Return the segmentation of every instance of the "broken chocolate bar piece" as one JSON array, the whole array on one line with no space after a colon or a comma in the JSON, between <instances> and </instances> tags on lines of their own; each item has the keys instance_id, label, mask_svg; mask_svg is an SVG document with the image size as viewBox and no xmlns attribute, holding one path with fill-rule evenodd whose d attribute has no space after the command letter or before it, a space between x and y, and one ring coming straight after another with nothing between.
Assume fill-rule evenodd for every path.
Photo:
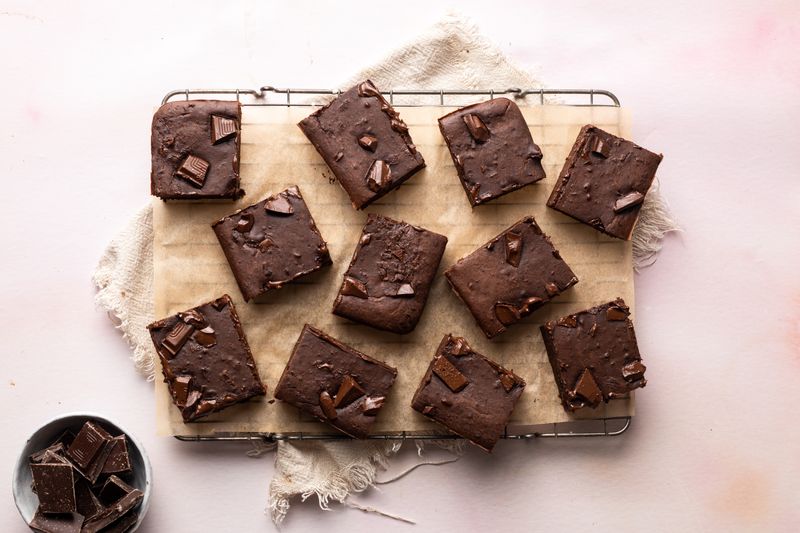
<instances>
[{"instance_id":1,"label":"broken chocolate bar piece","mask_svg":"<svg viewBox=\"0 0 800 533\"><path fill-rule=\"evenodd\" d=\"M92 517L101 511L104 507L93 491L92 487L88 481L82 478L78 478L75 487L76 504L77 512L87 519Z\"/></svg>"},{"instance_id":2,"label":"broken chocolate bar piece","mask_svg":"<svg viewBox=\"0 0 800 533\"><path fill-rule=\"evenodd\" d=\"M227 294L218 299L153 323L148 326L154 344L161 361L162 371L175 405L181 412L184 422L190 422L267 392L260 379L248 344L232 301ZM184 327L190 328L191 333L177 350L173 352L174 344L165 343L171 332Z\"/></svg>"},{"instance_id":3,"label":"broken chocolate bar piece","mask_svg":"<svg viewBox=\"0 0 800 533\"><path fill-rule=\"evenodd\" d=\"M39 511L46 513L71 513L76 511L76 502L74 486L75 482L72 465L60 463L46 463L32 464L31 468L34 488L39 500Z\"/></svg>"},{"instance_id":4,"label":"broken chocolate bar piece","mask_svg":"<svg viewBox=\"0 0 800 533\"><path fill-rule=\"evenodd\" d=\"M395 380L397 373L395 369L346 345L306 323L275 389L275 397L297 407L354 438L366 438Z\"/></svg>"},{"instance_id":5,"label":"broken chocolate bar piece","mask_svg":"<svg viewBox=\"0 0 800 533\"><path fill-rule=\"evenodd\" d=\"M327 245L319 231L298 188L293 186L262 201L225 217L212 225L245 301L249 301L319 270L332 263Z\"/></svg>"},{"instance_id":6,"label":"broken chocolate bar piece","mask_svg":"<svg viewBox=\"0 0 800 533\"><path fill-rule=\"evenodd\" d=\"M240 188L239 167L241 108L238 101L191 100L169 102L160 107L153 117L151 143L152 166L151 175L151 194L166 200L202 200L219 199L236 200L244 194Z\"/></svg>"},{"instance_id":7,"label":"broken chocolate bar piece","mask_svg":"<svg viewBox=\"0 0 800 533\"><path fill-rule=\"evenodd\" d=\"M491 451L497 441L501 437L517 401L525 388L525 381L517 375L470 348L465 339L448 334L444 336L429 367L412 399L412 408L487 451Z\"/></svg>"},{"instance_id":8,"label":"broken chocolate bar piece","mask_svg":"<svg viewBox=\"0 0 800 533\"><path fill-rule=\"evenodd\" d=\"M420 318L447 242L446 237L422 228L370 213L333 306L333 314L383 330L401 334L409 333L415 328Z\"/></svg>"},{"instance_id":9,"label":"broken chocolate bar piece","mask_svg":"<svg viewBox=\"0 0 800 533\"><path fill-rule=\"evenodd\" d=\"M529 129L521 112L515 103L505 98L497 98L488 101L464 107L439 118L439 128L447 144L460 180L470 202L473 207L543 179L545 175L541 162L542 152L534 142Z\"/></svg>"},{"instance_id":10,"label":"broken chocolate bar piece","mask_svg":"<svg viewBox=\"0 0 800 533\"><path fill-rule=\"evenodd\" d=\"M362 209L400 185L425 166L424 158L417 150L408 132L408 128L393 108L371 81L367 80L343 93L327 105L317 110L298 124L300 128L330 168L356 209Z\"/></svg>"},{"instance_id":11,"label":"broken chocolate bar piece","mask_svg":"<svg viewBox=\"0 0 800 533\"><path fill-rule=\"evenodd\" d=\"M99 492L99 498L102 504L106 506L111 506L126 495L135 490L135 489L126 483L120 478L117 476L112 474L106 481Z\"/></svg>"},{"instance_id":12,"label":"broken chocolate bar piece","mask_svg":"<svg viewBox=\"0 0 800 533\"><path fill-rule=\"evenodd\" d=\"M133 489L111 505L102 510L98 514L84 522L82 532L85 533L96 533L110 526L122 518L132 510L139 505L143 498L143 493L137 489Z\"/></svg>"},{"instance_id":13,"label":"broken chocolate bar piece","mask_svg":"<svg viewBox=\"0 0 800 533\"><path fill-rule=\"evenodd\" d=\"M576 283L578 279L547 237L531 216L524 218L446 270L445 275L452 289L467 306L486 336L490 338L499 334Z\"/></svg>"},{"instance_id":14,"label":"broken chocolate bar piece","mask_svg":"<svg viewBox=\"0 0 800 533\"><path fill-rule=\"evenodd\" d=\"M42 510L37 510L33 518L29 524L30 528L39 533L81 533L84 520L84 516L75 512L63 514L45 514Z\"/></svg>"},{"instance_id":15,"label":"broken chocolate bar piece","mask_svg":"<svg viewBox=\"0 0 800 533\"><path fill-rule=\"evenodd\" d=\"M547 323L540 328L564 409L569 412L588 407L594 408L604 401L623 397L635 388L644 387L647 382L644 377L646 367L642 364L632 322L629 318L629 309L621 298Z\"/></svg>"},{"instance_id":16,"label":"broken chocolate bar piece","mask_svg":"<svg viewBox=\"0 0 800 533\"><path fill-rule=\"evenodd\" d=\"M98 454L102 448L108 444L112 437L104 429L90 421L87 421L67 450L69 457L74 460L77 465L82 468L88 468L92 461Z\"/></svg>"},{"instance_id":17,"label":"broken chocolate bar piece","mask_svg":"<svg viewBox=\"0 0 800 533\"><path fill-rule=\"evenodd\" d=\"M548 206L613 237L624 239L630 238L646 194L650 188L663 156L649 151L631 142L604 131L592 125L586 125L581 130L566 160L557 182L547 202Z\"/></svg>"}]
</instances>

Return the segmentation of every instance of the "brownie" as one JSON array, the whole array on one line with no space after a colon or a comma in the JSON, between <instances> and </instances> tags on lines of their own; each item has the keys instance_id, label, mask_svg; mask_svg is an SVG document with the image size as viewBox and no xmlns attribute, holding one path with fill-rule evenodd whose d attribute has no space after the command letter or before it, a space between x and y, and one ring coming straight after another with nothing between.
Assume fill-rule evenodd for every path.
<instances>
[{"instance_id":1,"label":"brownie","mask_svg":"<svg viewBox=\"0 0 800 533\"><path fill-rule=\"evenodd\" d=\"M467 306L486 335L491 338L497 335L576 283L578 279L531 216L527 216L446 270L445 275L452 289Z\"/></svg>"},{"instance_id":2,"label":"brownie","mask_svg":"<svg viewBox=\"0 0 800 533\"><path fill-rule=\"evenodd\" d=\"M151 174L151 194L165 200L238 199L245 193L240 189L239 167L241 108L237 101L191 100L170 102L161 106L153 116L151 142L152 167Z\"/></svg>"},{"instance_id":3,"label":"brownie","mask_svg":"<svg viewBox=\"0 0 800 533\"><path fill-rule=\"evenodd\" d=\"M227 294L215 300L150 324L148 328L161 362L163 374L174 402L181 412L184 422L191 422L209 414L257 396L266 394L266 390L260 379L248 344L232 301Z\"/></svg>"},{"instance_id":4,"label":"brownie","mask_svg":"<svg viewBox=\"0 0 800 533\"><path fill-rule=\"evenodd\" d=\"M416 326L420 318L447 242L445 236L399 221L370 213L333 306L334 314L383 330L402 334L411 332Z\"/></svg>"},{"instance_id":5,"label":"brownie","mask_svg":"<svg viewBox=\"0 0 800 533\"><path fill-rule=\"evenodd\" d=\"M297 186L293 186L258 203L240 210L216 222L212 226L246 302L266 293L280 288L285 284L314 272L332 263L328 249Z\"/></svg>"},{"instance_id":6,"label":"brownie","mask_svg":"<svg viewBox=\"0 0 800 533\"><path fill-rule=\"evenodd\" d=\"M625 396L632 390L646 385L644 374L646 368L642 363L628 306L619 298L614 301L549 322L540 328L564 408L569 413L585 407L597 407L601 402Z\"/></svg>"},{"instance_id":7,"label":"brownie","mask_svg":"<svg viewBox=\"0 0 800 533\"><path fill-rule=\"evenodd\" d=\"M275 398L286 402L329 424L340 431L355 438L366 438L396 378L397 370L350 347L306 323L275 389Z\"/></svg>"},{"instance_id":8,"label":"brownie","mask_svg":"<svg viewBox=\"0 0 800 533\"><path fill-rule=\"evenodd\" d=\"M400 185L425 166L424 158L417 150L408 132L408 128L395 110L370 80L366 80L345 92L328 104L301 121L298 125L328 165L350 198L352 205L357 209L362 209Z\"/></svg>"},{"instance_id":9,"label":"brownie","mask_svg":"<svg viewBox=\"0 0 800 533\"><path fill-rule=\"evenodd\" d=\"M412 408L487 451L491 450L502 435L509 418L526 384L523 379L472 349L465 339L448 334L442 340L428 369L412 399Z\"/></svg>"},{"instance_id":10,"label":"brownie","mask_svg":"<svg viewBox=\"0 0 800 533\"><path fill-rule=\"evenodd\" d=\"M586 125L581 130L566 160L558 181L547 202L548 206L613 237L629 240L645 197L652 183L663 156L649 151L631 142L606 132L592 125Z\"/></svg>"},{"instance_id":11,"label":"brownie","mask_svg":"<svg viewBox=\"0 0 800 533\"><path fill-rule=\"evenodd\" d=\"M473 207L495 199L505 194L546 178L542 165L542 151L534 142L523 115L515 103L505 98L498 98L458 109L438 119L439 127L448 147L467 197Z\"/></svg>"}]
</instances>

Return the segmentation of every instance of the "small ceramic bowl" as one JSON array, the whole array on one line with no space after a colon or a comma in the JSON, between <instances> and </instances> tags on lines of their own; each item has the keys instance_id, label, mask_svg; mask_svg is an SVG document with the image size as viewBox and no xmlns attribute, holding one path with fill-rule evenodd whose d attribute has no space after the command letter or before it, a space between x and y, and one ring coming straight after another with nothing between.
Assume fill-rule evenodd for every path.
<instances>
[{"instance_id":1,"label":"small ceramic bowl","mask_svg":"<svg viewBox=\"0 0 800 533\"><path fill-rule=\"evenodd\" d=\"M26 524L32 520L38 506L38 497L33 492L31 486L32 479L29 464L29 456L37 451L46 448L66 430L71 430L76 435L85 422L90 420L96 422L113 435L124 433L128 438L128 450L134 474L130 484L143 492L144 496L138 511L138 520L129 532L135 531L144 519L148 508L151 491L152 475L150 463L143 446L133 435L118 424L98 414L78 412L62 415L45 423L29 437L16 463L13 474L12 486L15 503Z\"/></svg>"}]
</instances>

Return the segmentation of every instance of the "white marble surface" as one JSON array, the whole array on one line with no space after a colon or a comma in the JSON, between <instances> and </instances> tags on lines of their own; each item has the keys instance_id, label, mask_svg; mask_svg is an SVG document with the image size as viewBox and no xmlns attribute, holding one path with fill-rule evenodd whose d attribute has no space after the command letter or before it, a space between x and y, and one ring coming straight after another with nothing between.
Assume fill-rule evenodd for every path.
<instances>
[{"instance_id":1,"label":"white marble surface","mask_svg":"<svg viewBox=\"0 0 800 533\"><path fill-rule=\"evenodd\" d=\"M417 520L420 531L517 529L556 530L796 530L800 517L797 502L800 468L797 389L800 372L800 183L797 164L800 76L800 15L797 2L607 2L453 2L523 67L537 70L550 86L611 88L634 113L634 140L666 155L658 174L685 233L668 239L658 263L637 278L638 333L650 383L638 397L638 417L623 438L501 443L492 457L472 450L457 464L424 468L358 501ZM100 410L133 430L148 447L155 473L154 499L142 532L273 530L263 511L273 461L245 458L243 446L181 443L154 435L152 386L133 373L125 343L93 305L90 273L106 242L148 197L149 123L152 109L166 90L188 86L331 86L437 20L448 6L409 0L401 4L293 2L283 7L254 2L129 3L122 9L105 2L1 1L0 6L0 176L2 329L0 473L9 481L13 462L27 435L42 421L63 411ZM411 531L411 526L339 507L325 514L312 503L294 507L284 530ZM24 531L8 489L0 502L0 531ZM414 461L405 453L397 465Z\"/></svg>"}]
</instances>

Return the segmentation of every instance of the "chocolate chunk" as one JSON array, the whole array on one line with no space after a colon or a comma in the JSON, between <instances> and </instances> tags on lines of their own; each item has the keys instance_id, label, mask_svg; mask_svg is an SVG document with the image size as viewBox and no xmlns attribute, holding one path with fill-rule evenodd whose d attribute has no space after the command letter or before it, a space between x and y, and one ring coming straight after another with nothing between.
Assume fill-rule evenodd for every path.
<instances>
[{"instance_id":1,"label":"chocolate chunk","mask_svg":"<svg viewBox=\"0 0 800 533\"><path fill-rule=\"evenodd\" d=\"M586 125L581 129L547 202L548 206L615 238L629 239L637 220L645 195L653 181L662 156L644 149L631 142L611 134L591 125ZM636 191L642 196L629 195L630 191ZM623 190L628 193L620 199Z\"/></svg>"},{"instance_id":2,"label":"chocolate chunk","mask_svg":"<svg viewBox=\"0 0 800 533\"><path fill-rule=\"evenodd\" d=\"M275 389L275 398L294 406L350 436L363 439L367 437L386 396L396 379L397 370L351 348L306 323ZM332 399L329 391L336 391L336 400Z\"/></svg>"},{"instance_id":3,"label":"chocolate chunk","mask_svg":"<svg viewBox=\"0 0 800 533\"><path fill-rule=\"evenodd\" d=\"M367 174L367 180L368 186L373 192L377 192L390 183L391 175L391 170L388 164L382 160L376 160L370 168Z\"/></svg>"},{"instance_id":4,"label":"chocolate chunk","mask_svg":"<svg viewBox=\"0 0 800 533\"><path fill-rule=\"evenodd\" d=\"M560 291L558 287L555 283L550 282L545 285L545 289L548 294L548 295L553 296L559 294Z\"/></svg>"},{"instance_id":5,"label":"chocolate chunk","mask_svg":"<svg viewBox=\"0 0 800 533\"><path fill-rule=\"evenodd\" d=\"M361 237L359 241L360 245L363 246L369 244L371 240L371 234L367 233L366 233L361 236Z\"/></svg>"},{"instance_id":6,"label":"chocolate chunk","mask_svg":"<svg viewBox=\"0 0 800 533\"><path fill-rule=\"evenodd\" d=\"M413 296L415 293L413 287L409 283L404 283L399 286L395 295L399 297L408 296Z\"/></svg>"},{"instance_id":7,"label":"chocolate chunk","mask_svg":"<svg viewBox=\"0 0 800 533\"><path fill-rule=\"evenodd\" d=\"M192 309L185 312L179 313L178 316L186 323L196 328L204 328L208 325L206 319L200 312L195 309Z\"/></svg>"},{"instance_id":8,"label":"chocolate chunk","mask_svg":"<svg viewBox=\"0 0 800 533\"><path fill-rule=\"evenodd\" d=\"M591 372L588 368L585 367L574 388L573 395L577 398L585 400L590 406L595 407L600 403L603 398L602 393L597 384Z\"/></svg>"},{"instance_id":9,"label":"chocolate chunk","mask_svg":"<svg viewBox=\"0 0 800 533\"><path fill-rule=\"evenodd\" d=\"M106 446L111 440L111 436L106 431L96 424L88 420L77 435L71 446L67 450L67 454L80 468L85 469L89 467L92 462L98 455L102 448Z\"/></svg>"},{"instance_id":10,"label":"chocolate chunk","mask_svg":"<svg viewBox=\"0 0 800 533\"><path fill-rule=\"evenodd\" d=\"M209 168L209 163L201 158L193 155L189 155L175 172L175 176L186 180L198 188L202 188Z\"/></svg>"},{"instance_id":11,"label":"chocolate chunk","mask_svg":"<svg viewBox=\"0 0 800 533\"><path fill-rule=\"evenodd\" d=\"M364 299L368 298L368 294L366 285L357 279L345 276L343 285L339 293L344 296L352 296Z\"/></svg>"},{"instance_id":12,"label":"chocolate chunk","mask_svg":"<svg viewBox=\"0 0 800 533\"><path fill-rule=\"evenodd\" d=\"M377 138L371 135L364 135L358 139L358 142L361 147L371 152L375 152L378 142Z\"/></svg>"},{"instance_id":13,"label":"chocolate chunk","mask_svg":"<svg viewBox=\"0 0 800 533\"><path fill-rule=\"evenodd\" d=\"M544 299L534 296L532 296L525 299L522 306L519 310L520 315L523 316L528 315L539 307L544 303Z\"/></svg>"},{"instance_id":14,"label":"chocolate chunk","mask_svg":"<svg viewBox=\"0 0 800 533\"><path fill-rule=\"evenodd\" d=\"M520 234L513 232L507 232L505 235L505 240L506 262L515 267L519 266L522 250L522 238Z\"/></svg>"},{"instance_id":15,"label":"chocolate chunk","mask_svg":"<svg viewBox=\"0 0 800 533\"><path fill-rule=\"evenodd\" d=\"M126 495L135 490L135 489L126 483L116 475L111 475L106 481L99 493L99 498L102 503L107 506L111 506Z\"/></svg>"},{"instance_id":16,"label":"chocolate chunk","mask_svg":"<svg viewBox=\"0 0 800 533\"><path fill-rule=\"evenodd\" d=\"M637 381L642 379L647 368L639 361L634 361L627 364L622 368L622 373L623 377L626 381L631 382Z\"/></svg>"},{"instance_id":17,"label":"chocolate chunk","mask_svg":"<svg viewBox=\"0 0 800 533\"><path fill-rule=\"evenodd\" d=\"M237 132L237 124L235 120L225 117L215 115L211 115L211 122L212 144L216 144L229 139L235 136Z\"/></svg>"},{"instance_id":18,"label":"chocolate chunk","mask_svg":"<svg viewBox=\"0 0 800 533\"><path fill-rule=\"evenodd\" d=\"M92 490L92 488L88 481L80 477L75 484L76 507L78 513L87 519L92 517L101 511L104 507Z\"/></svg>"},{"instance_id":19,"label":"chocolate chunk","mask_svg":"<svg viewBox=\"0 0 800 533\"><path fill-rule=\"evenodd\" d=\"M195 334L194 342L189 342L173 358L159 351L163 374L173 400L185 423L192 422L211 412L220 411L228 407L266 393L266 389L260 379L237 313L229 296L225 295L221 298L191 309L204 317L207 326ZM177 314L148 325L154 345L159 347L163 340L176 325L184 323ZM212 336L216 337L216 344L210 344ZM187 310L180 315L188 315Z\"/></svg>"},{"instance_id":20,"label":"chocolate chunk","mask_svg":"<svg viewBox=\"0 0 800 533\"><path fill-rule=\"evenodd\" d=\"M557 324L562 327L573 328L577 327L577 319L575 315L568 315L558 319Z\"/></svg>"},{"instance_id":21,"label":"chocolate chunk","mask_svg":"<svg viewBox=\"0 0 800 533\"><path fill-rule=\"evenodd\" d=\"M333 404L334 408L342 408L348 405L365 394L364 390L353 377L349 375L345 375L339 388L334 398Z\"/></svg>"},{"instance_id":22,"label":"chocolate chunk","mask_svg":"<svg viewBox=\"0 0 800 533\"><path fill-rule=\"evenodd\" d=\"M337 417L337 413L334 404L333 400L330 395L327 391L322 391L319 396L319 405L322 411L327 418L334 421Z\"/></svg>"},{"instance_id":23,"label":"chocolate chunk","mask_svg":"<svg viewBox=\"0 0 800 533\"><path fill-rule=\"evenodd\" d=\"M466 125L469 132L473 139L478 142L484 142L488 140L490 133L488 129L480 117L471 113L463 116L463 120Z\"/></svg>"},{"instance_id":24,"label":"chocolate chunk","mask_svg":"<svg viewBox=\"0 0 800 533\"><path fill-rule=\"evenodd\" d=\"M176 376L172 383L172 388L174 395L174 399L177 405L181 407L185 406L187 401L190 388L190 384L192 379L191 376Z\"/></svg>"},{"instance_id":25,"label":"chocolate chunk","mask_svg":"<svg viewBox=\"0 0 800 533\"><path fill-rule=\"evenodd\" d=\"M375 97L382 98L382 95L375 85L370 80L366 80L357 86L357 93L359 97Z\"/></svg>"},{"instance_id":26,"label":"chocolate chunk","mask_svg":"<svg viewBox=\"0 0 800 533\"><path fill-rule=\"evenodd\" d=\"M44 463L40 464L32 464L31 468L34 488L39 500L39 511L46 513L71 513L76 511L76 501L74 487L73 469L71 465L62 463Z\"/></svg>"},{"instance_id":27,"label":"chocolate chunk","mask_svg":"<svg viewBox=\"0 0 800 533\"><path fill-rule=\"evenodd\" d=\"M614 204L614 212L619 213L628 209L639 205L643 203L644 199L644 195L640 192L634 191L616 200Z\"/></svg>"},{"instance_id":28,"label":"chocolate chunk","mask_svg":"<svg viewBox=\"0 0 800 533\"><path fill-rule=\"evenodd\" d=\"M380 396L372 397L368 396L361 405L361 410L364 415L369 416L376 416L379 411L383 406L385 401L385 396Z\"/></svg>"},{"instance_id":29,"label":"chocolate chunk","mask_svg":"<svg viewBox=\"0 0 800 533\"><path fill-rule=\"evenodd\" d=\"M33 518L29 524L30 528L41 533L80 533L85 517L77 513L46 515L41 510L37 510Z\"/></svg>"},{"instance_id":30,"label":"chocolate chunk","mask_svg":"<svg viewBox=\"0 0 800 533\"><path fill-rule=\"evenodd\" d=\"M216 335L214 329L209 326L196 332L194 336L194 340L201 345L207 348L211 347L216 345Z\"/></svg>"},{"instance_id":31,"label":"chocolate chunk","mask_svg":"<svg viewBox=\"0 0 800 533\"><path fill-rule=\"evenodd\" d=\"M606 314L607 320L612 321L617 321L626 320L629 315L628 309L616 306L612 306L607 309Z\"/></svg>"},{"instance_id":32,"label":"chocolate chunk","mask_svg":"<svg viewBox=\"0 0 800 533\"><path fill-rule=\"evenodd\" d=\"M610 148L604 140L598 136L593 136L588 140L588 144L589 152L604 159L608 157L610 153Z\"/></svg>"},{"instance_id":33,"label":"chocolate chunk","mask_svg":"<svg viewBox=\"0 0 800 533\"><path fill-rule=\"evenodd\" d=\"M489 452L501 436L517 401L524 390L525 382L513 373L471 349L464 339L445 334L412 400L412 408ZM448 361L465 381L469 381L469 387L456 393L445 379L432 379L442 361ZM462 351L459 356L453 351ZM436 408L440 405L447 408Z\"/></svg>"},{"instance_id":34,"label":"chocolate chunk","mask_svg":"<svg viewBox=\"0 0 800 533\"><path fill-rule=\"evenodd\" d=\"M515 323L521 318L518 310L514 305L506 303L499 302L494 305L494 313L498 321L505 326L507 326Z\"/></svg>"},{"instance_id":35,"label":"chocolate chunk","mask_svg":"<svg viewBox=\"0 0 800 533\"><path fill-rule=\"evenodd\" d=\"M175 101L164 104L155 114L152 123L151 150L152 159L151 176L151 194L166 200L206 200L213 199L236 200L243 195L240 185L239 169L240 153L240 136L236 134L241 117L241 105L236 101L191 100L185 101ZM190 155L205 163L196 169L189 164L186 175L182 169ZM226 121L232 121L234 132L229 135L224 133L230 129ZM215 138L222 133L226 136L215 143ZM215 122L215 116L226 120Z\"/></svg>"},{"instance_id":36,"label":"chocolate chunk","mask_svg":"<svg viewBox=\"0 0 800 533\"><path fill-rule=\"evenodd\" d=\"M112 506L106 508L93 517L84 521L82 533L96 533L113 524L119 520L138 505L139 505L143 498L143 494L139 489L134 489L114 503Z\"/></svg>"},{"instance_id":37,"label":"chocolate chunk","mask_svg":"<svg viewBox=\"0 0 800 533\"><path fill-rule=\"evenodd\" d=\"M513 389L517 382L511 374L505 373L501 373L499 376L499 380L503 387L506 392L510 392Z\"/></svg>"},{"instance_id":38,"label":"chocolate chunk","mask_svg":"<svg viewBox=\"0 0 800 533\"><path fill-rule=\"evenodd\" d=\"M447 386L453 392L460 392L469 384L469 380L443 355L438 355L433 362L432 370Z\"/></svg>"},{"instance_id":39,"label":"chocolate chunk","mask_svg":"<svg viewBox=\"0 0 800 533\"><path fill-rule=\"evenodd\" d=\"M285 193L281 193L272 197L271 197L266 200L264 206L266 211L273 214L282 215L291 215L294 211L293 207L285 195Z\"/></svg>"},{"instance_id":40,"label":"chocolate chunk","mask_svg":"<svg viewBox=\"0 0 800 533\"><path fill-rule=\"evenodd\" d=\"M128 451L126 435L120 435L112 439L111 451L102 469L102 474L121 474L131 472L132 468ZM78 509L79 513L82 510Z\"/></svg>"},{"instance_id":41,"label":"chocolate chunk","mask_svg":"<svg viewBox=\"0 0 800 533\"><path fill-rule=\"evenodd\" d=\"M242 233L246 233L250 231L253 226L254 222L254 218L252 214L243 214L239 220L234 227L234 231Z\"/></svg>"},{"instance_id":42,"label":"chocolate chunk","mask_svg":"<svg viewBox=\"0 0 800 533\"><path fill-rule=\"evenodd\" d=\"M275 246L275 243L272 239L268 237L259 242L258 247L259 251L263 253L267 252L270 249L274 246Z\"/></svg>"},{"instance_id":43,"label":"chocolate chunk","mask_svg":"<svg viewBox=\"0 0 800 533\"><path fill-rule=\"evenodd\" d=\"M194 331L194 327L182 321L176 323L170 332L165 337L162 341L161 346L167 351L170 356L175 357L180 351Z\"/></svg>"}]
</instances>

